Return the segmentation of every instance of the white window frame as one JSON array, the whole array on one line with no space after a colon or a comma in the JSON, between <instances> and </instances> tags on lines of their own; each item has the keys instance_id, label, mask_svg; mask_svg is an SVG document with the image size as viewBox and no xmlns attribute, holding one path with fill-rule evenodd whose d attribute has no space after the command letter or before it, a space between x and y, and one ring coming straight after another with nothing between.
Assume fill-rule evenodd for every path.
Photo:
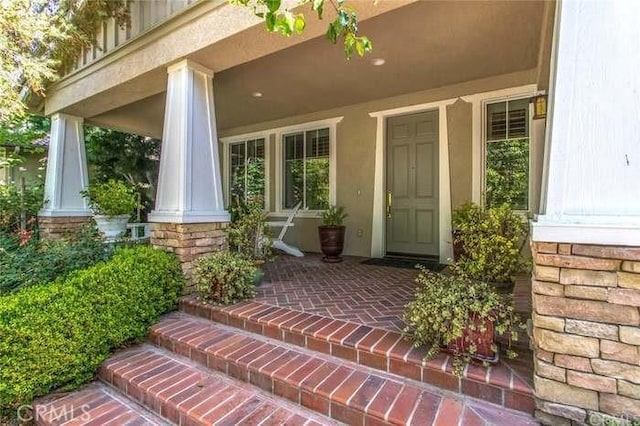
<instances>
[{"instance_id":1,"label":"white window frame","mask_svg":"<svg viewBox=\"0 0 640 426\"><path fill-rule=\"evenodd\" d=\"M230 153L231 145L251 140L264 139L264 146L265 154L264 161L265 165L264 169L265 177L265 187L263 196L264 198L265 212L270 210L269 196L270 192L270 174L269 170L270 164L269 150L270 138L270 133L260 132L256 132L219 139L223 146L223 189L225 200L225 207L228 208L230 200Z\"/></svg>"},{"instance_id":2,"label":"white window frame","mask_svg":"<svg viewBox=\"0 0 640 426\"><path fill-rule=\"evenodd\" d=\"M304 123L297 125L290 126L273 129L275 136L276 175L275 176L275 207L273 216L284 215L288 215L292 209L283 209L283 199L284 181L283 177L284 169L283 147L285 135L327 128L329 128L329 205L335 205L336 201L337 151L337 124L342 121L343 116L328 119ZM324 210L315 210L301 209L297 215L301 217L319 217Z\"/></svg>"},{"instance_id":3,"label":"white window frame","mask_svg":"<svg viewBox=\"0 0 640 426\"><path fill-rule=\"evenodd\" d=\"M529 99L535 94L523 94L482 100L481 121L481 186L481 205L486 206L486 176L487 154L487 109L489 105L499 103L515 101L525 99ZM515 212L528 213L532 211L533 191L533 158L534 154L533 133L533 109L531 103L528 103L528 136L527 136L529 148L528 163L528 188L527 209L514 209Z\"/></svg>"},{"instance_id":4,"label":"white window frame","mask_svg":"<svg viewBox=\"0 0 640 426\"><path fill-rule=\"evenodd\" d=\"M485 185L484 180L486 164L485 159L486 119L486 104L496 102L536 96L545 92L538 90L536 83L479 93L462 96L463 101L472 103L472 201L477 204L484 205L484 201ZM533 192L533 171L532 162L537 154L535 144L530 144L530 150L529 209L531 209ZM532 112L530 107L530 143L534 137L534 126L532 122ZM528 213L523 211L523 214Z\"/></svg>"}]
</instances>

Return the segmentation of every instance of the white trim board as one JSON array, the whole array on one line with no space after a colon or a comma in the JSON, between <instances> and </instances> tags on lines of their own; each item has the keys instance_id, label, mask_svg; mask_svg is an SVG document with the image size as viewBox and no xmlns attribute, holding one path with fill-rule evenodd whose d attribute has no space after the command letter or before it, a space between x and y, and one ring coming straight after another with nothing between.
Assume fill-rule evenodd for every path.
<instances>
[{"instance_id":1,"label":"white trim board","mask_svg":"<svg viewBox=\"0 0 640 426\"><path fill-rule=\"evenodd\" d=\"M385 209L386 165L385 161L386 145L386 123L388 118L407 114L438 110L439 122L439 232L440 236L439 249L439 262L448 264L453 256L453 250L450 238L451 232L451 204L449 170L448 137L446 107L455 102L457 98L446 99L446 100L369 113L370 117L375 117L377 121L375 157L374 190L372 225L371 257L384 257L386 249L385 232L386 226Z\"/></svg>"},{"instance_id":2,"label":"white trim board","mask_svg":"<svg viewBox=\"0 0 640 426\"><path fill-rule=\"evenodd\" d=\"M628 223L623 223L617 224L613 223L566 223L545 221L541 220L540 222L532 222L531 227L531 237L532 241L541 242L551 242L581 244L589 244L615 246L640 246L640 225L632 225ZM638 218L636 223L640 223L640 218Z\"/></svg>"},{"instance_id":3,"label":"white trim board","mask_svg":"<svg viewBox=\"0 0 640 426\"><path fill-rule=\"evenodd\" d=\"M482 197L484 173L484 151L483 142L484 120L485 114L484 107L488 103L516 99L529 96L533 96L539 93L536 84L530 84L521 86L463 96L463 100L472 104L472 201L477 204L482 204ZM530 161L533 154L530 150ZM532 134L530 130L530 141Z\"/></svg>"}]
</instances>

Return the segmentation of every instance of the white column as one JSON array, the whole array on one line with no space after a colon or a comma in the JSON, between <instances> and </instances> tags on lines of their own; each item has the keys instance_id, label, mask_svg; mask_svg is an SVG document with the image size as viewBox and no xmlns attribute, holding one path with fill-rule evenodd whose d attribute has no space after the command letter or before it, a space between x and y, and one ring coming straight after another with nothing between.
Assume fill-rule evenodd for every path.
<instances>
[{"instance_id":1,"label":"white column","mask_svg":"<svg viewBox=\"0 0 640 426\"><path fill-rule=\"evenodd\" d=\"M198 223L229 222L229 216L224 207L213 94L213 72L191 61L185 60L168 67L168 81L160 167L155 210L151 214L149 220L153 222L168 223Z\"/></svg>"},{"instance_id":2,"label":"white column","mask_svg":"<svg viewBox=\"0 0 640 426\"><path fill-rule=\"evenodd\" d=\"M640 88L638 44L640 40L640 2L633 0L614 1L562 1L558 3L550 101L550 120L547 132L547 150L545 169L546 184L542 196L542 214L533 225L533 240L614 245L640 245Z\"/></svg>"},{"instance_id":3,"label":"white column","mask_svg":"<svg viewBox=\"0 0 640 426\"><path fill-rule=\"evenodd\" d=\"M88 179L83 127L83 118L60 113L51 116L51 128L45 186L45 207L39 212L40 216L58 217L65 216L91 216L87 202L79 193L88 186Z\"/></svg>"}]
</instances>

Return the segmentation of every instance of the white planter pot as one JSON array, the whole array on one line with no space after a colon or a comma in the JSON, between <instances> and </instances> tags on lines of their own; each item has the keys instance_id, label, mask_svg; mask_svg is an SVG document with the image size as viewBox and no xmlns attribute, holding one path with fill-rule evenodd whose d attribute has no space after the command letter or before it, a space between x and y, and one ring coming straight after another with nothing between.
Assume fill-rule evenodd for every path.
<instances>
[{"instance_id":1,"label":"white planter pot","mask_svg":"<svg viewBox=\"0 0 640 426\"><path fill-rule=\"evenodd\" d=\"M127 228L127 224L129 220L130 215L120 215L111 217L103 215L95 215L94 218L98 229L103 235L107 242L113 242L125 234Z\"/></svg>"}]
</instances>

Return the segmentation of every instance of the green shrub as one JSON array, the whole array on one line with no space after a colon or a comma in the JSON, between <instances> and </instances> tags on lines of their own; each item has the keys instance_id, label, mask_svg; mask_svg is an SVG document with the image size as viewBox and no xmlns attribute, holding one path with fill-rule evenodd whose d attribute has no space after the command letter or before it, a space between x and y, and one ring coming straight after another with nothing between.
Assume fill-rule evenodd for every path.
<instances>
[{"instance_id":1,"label":"green shrub","mask_svg":"<svg viewBox=\"0 0 640 426\"><path fill-rule=\"evenodd\" d=\"M122 181L112 179L104 183L92 183L86 190L82 192L83 197L87 198L91 209L96 214L109 216L128 215L132 214L137 205L137 194L134 188L130 185Z\"/></svg>"},{"instance_id":2,"label":"green shrub","mask_svg":"<svg viewBox=\"0 0 640 426\"><path fill-rule=\"evenodd\" d=\"M498 294L489 284L458 275L444 275L420 267L421 271L415 281L418 285L414 300L408 304L404 317L406 326L403 331L416 347L425 345L430 347L426 357L431 359L444 347L463 338L465 347L471 343L465 330L477 331L476 320L489 320L493 322L496 334L505 335L511 340L518 341L517 329L524 327L514 310L511 301L507 298ZM454 352L454 372L460 376L464 367L476 353L476 348L471 344L467 353ZM516 354L508 349L507 355L512 358ZM492 351L497 352L495 345Z\"/></svg>"},{"instance_id":3,"label":"green shrub","mask_svg":"<svg viewBox=\"0 0 640 426\"><path fill-rule=\"evenodd\" d=\"M31 239L27 244L20 246L16 238L11 236L0 237L0 287L0 295L22 288L38 284L50 282L75 270L85 268L108 258L110 254L103 243L96 238L95 230L88 228L78 233L67 240L43 240Z\"/></svg>"},{"instance_id":4,"label":"green shrub","mask_svg":"<svg viewBox=\"0 0 640 426\"><path fill-rule=\"evenodd\" d=\"M466 275L473 279L491 282L511 282L514 276L527 270L528 262L523 259L521 252L527 237L527 223L525 219L516 213L507 205L485 209L475 204L467 203L453 213L454 245L460 246L462 250L461 256L456 262L453 268L457 273Z\"/></svg>"},{"instance_id":5,"label":"green shrub","mask_svg":"<svg viewBox=\"0 0 640 426\"><path fill-rule=\"evenodd\" d=\"M221 251L208 256L200 258L196 262L193 274L193 280L197 291L201 292L205 299L216 304L232 304L253 297L255 293L255 285L254 280L257 270L253 263L237 252Z\"/></svg>"},{"instance_id":6,"label":"green shrub","mask_svg":"<svg viewBox=\"0 0 640 426\"><path fill-rule=\"evenodd\" d=\"M272 258L272 240L268 238L269 232L266 222L267 218L262 197L258 196L250 196L245 200L240 198L232 209L232 222L227 231L229 244L232 250L237 252L245 258L256 264L264 263Z\"/></svg>"},{"instance_id":7,"label":"green shrub","mask_svg":"<svg viewBox=\"0 0 640 426\"><path fill-rule=\"evenodd\" d=\"M0 232L9 233L19 230L23 220L26 229L34 229L37 225L37 215L43 204L44 196L44 187L40 185L27 186L22 194L16 186L12 185L0 185Z\"/></svg>"},{"instance_id":8,"label":"green shrub","mask_svg":"<svg viewBox=\"0 0 640 426\"><path fill-rule=\"evenodd\" d=\"M55 389L72 389L90 380L113 349L145 337L149 326L156 322L161 314L174 309L183 285L183 277L177 259L170 254L145 246L117 250L111 260L100 263L49 284L31 287L8 296L0 297L0 410L9 415L19 405L31 402L34 397L47 394Z\"/></svg>"}]
</instances>

